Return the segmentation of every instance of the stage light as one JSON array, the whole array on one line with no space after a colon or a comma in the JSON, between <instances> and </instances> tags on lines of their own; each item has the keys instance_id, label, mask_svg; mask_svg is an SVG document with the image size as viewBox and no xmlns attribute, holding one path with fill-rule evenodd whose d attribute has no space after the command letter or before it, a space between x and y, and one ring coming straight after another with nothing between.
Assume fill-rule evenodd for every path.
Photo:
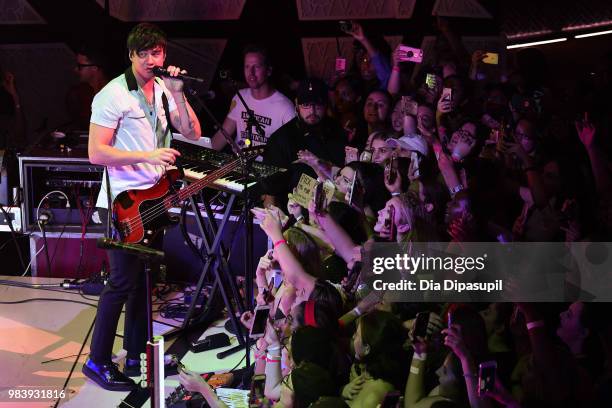
<instances>
[{"instance_id":1,"label":"stage light","mask_svg":"<svg viewBox=\"0 0 612 408\"><path fill-rule=\"evenodd\" d=\"M611 34L612 34L612 30L608 30L606 31L594 32L592 33L582 34L574 36L576 39L589 37L602 35Z\"/></svg>"},{"instance_id":2,"label":"stage light","mask_svg":"<svg viewBox=\"0 0 612 408\"><path fill-rule=\"evenodd\" d=\"M547 44L560 42L567 41L567 38L556 38L558 39L545 40L532 42L515 44L507 46L506 48L509 49L521 48L526 47L538 45L542 45Z\"/></svg>"}]
</instances>

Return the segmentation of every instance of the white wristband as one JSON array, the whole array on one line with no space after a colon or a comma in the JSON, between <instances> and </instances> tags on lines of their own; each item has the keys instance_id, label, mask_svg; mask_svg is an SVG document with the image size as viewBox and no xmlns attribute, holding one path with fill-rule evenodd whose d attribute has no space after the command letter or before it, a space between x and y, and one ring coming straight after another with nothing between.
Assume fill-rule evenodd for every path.
<instances>
[{"instance_id":1,"label":"white wristband","mask_svg":"<svg viewBox=\"0 0 612 408\"><path fill-rule=\"evenodd\" d=\"M545 322L541 320L537 321L531 322L529 322L526 324L528 331L530 331L537 328L546 326L545 325Z\"/></svg>"},{"instance_id":2,"label":"white wristband","mask_svg":"<svg viewBox=\"0 0 612 408\"><path fill-rule=\"evenodd\" d=\"M416 350L413 354L413 358L414 360L418 360L422 361L426 360L427 354L428 353L417 353Z\"/></svg>"}]
</instances>

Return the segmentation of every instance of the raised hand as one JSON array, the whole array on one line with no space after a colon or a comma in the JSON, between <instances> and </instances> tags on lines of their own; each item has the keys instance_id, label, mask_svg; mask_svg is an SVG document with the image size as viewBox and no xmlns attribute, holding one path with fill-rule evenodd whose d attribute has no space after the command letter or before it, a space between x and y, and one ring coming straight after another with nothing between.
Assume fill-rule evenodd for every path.
<instances>
[{"instance_id":1,"label":"raised hand","mask_svg":"<svg viewBox=\"0 0 612 408\"><path fill-rule=\"evenodd\" d=\"M15 78L13 73L6 71L5 70L4 75L1 86L13 97L17 95L17 91L15 85Z\"/></svg>"},{"instance_id":2,"label":"raised hand","mask_svg":"<svg viewBox=\"0 0 612 408\"><path fill-rule=\"evenodd\" d=\"M595 140L596 127L593 124L588 117L588 112L585 112L583 120L575 122L575 126L580 140L586 149L592 148Z\"/></svg>"},{"instance_id":3,"label":"raised hand","mask_svg":"<svg viewBox=\"0 0 612 408\"><path fill-rule=\"evenodd\" d=\"M442 330L442 333L446 335L444 340L444 344L452 350L458 358L462 359L469 356L469 352L465 344L461 331L461 326L456 324L452 324L450 328Z\"/></svg>"},{"instance_id":4,"label":"raised hand","mask_svg":"<svg viewBox=\"0 0 612 408\"><path fill-rule=\"evenodd\" d=\"M359 159L359 152L357 148L349 146L345 146L345 164L347 164L354 161L358 161Z\"/></svg>"},{"instance_id":5,"label":"raised hand","mask_svg":"<svg viewBox=\"0 0 612 408\"><path fill-rule=\"evenodd\" d=\"M277 241L283 239L282 230L282 225L280 219L277 214L270 210L266 209L265 211L265 215L262 220L260 226L264 231L273 241Z\"/></svg>"},{"instance_id":6,"label":"raised hand","mask_svg":"<svg viewBox=\"0 0 612 408\"><path fill-rule=\"evenodd\" d=\"M353 27L352 31L348 32L352 37L359 41L364 41L366 37L364 33L363 28L358 22L354 21L352 21L352 27Z\"/></svg>"}]
</instances>

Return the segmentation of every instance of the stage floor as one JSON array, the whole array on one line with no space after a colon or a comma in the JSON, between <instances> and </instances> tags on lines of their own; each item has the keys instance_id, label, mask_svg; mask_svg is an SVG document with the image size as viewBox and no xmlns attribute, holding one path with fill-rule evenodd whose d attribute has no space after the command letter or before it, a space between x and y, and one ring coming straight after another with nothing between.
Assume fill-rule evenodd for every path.
<instances>
[{"instance_id":1,"label":"stage floor","mask_svg":"<svg viewBox=\"0 0 612 408\"><path fill-rule=\"evenodd\" d=\"M31 299L41 299L17 304L0 304L0 407L53 407L55 399L18 399L9 397L16 389L21 396L29 392L33 396L45 394L57 395L61 390L96 312L97 297L91 295L86 300L76 291L57 290L57 291L0 285L0 302L15 302ZM89 406L104 407L149 407L149 402L143 392L111 392L104 390L81 374L81 367L87 356L83 355L79 360L59 406L68 408ZM197 372L226 372L235 367L244 367L244 352L236 353L222 360L216 359L216 354L237 344L236 337L228 333L232 346L194 354L178 343L185 343L185 339L178 338L173 350L187 367ZM7 280L24 283L59 284L64 279L0 276L0 280ZM175 320L165 319L155 313L155 334L162 334L181 324ZM209 327L199 338L225 331L222 319ZM176 376L168 376L165 382L166 396L179 384ZM125 353L122 349L122 337L116 336L114 350L119 363ZM116 333L123 333L123 315ZM166 350L172 346L174 339L165 343ZM89 340L82 353L89 353ZM172 298L172 293L165 298Z\"/></svg>"}]
</instances>

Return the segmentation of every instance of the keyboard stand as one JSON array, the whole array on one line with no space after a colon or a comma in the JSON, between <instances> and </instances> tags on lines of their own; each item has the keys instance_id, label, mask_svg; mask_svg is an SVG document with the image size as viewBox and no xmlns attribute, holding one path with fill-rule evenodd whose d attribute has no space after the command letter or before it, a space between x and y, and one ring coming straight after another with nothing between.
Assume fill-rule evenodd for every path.
<instances>
[{"instance_id":1,"label":"keyboard stand","mask_svg":"<svg viewBox=\"0 0 612 408\"><path fill-rule=\"evenodd\" d=\"M236 307L240 315L246 311L230 270L225 250L222 244L222 238L236 201L236 194L231 194L223 214L220 224L218 224L210 205L204 198L200 191L200 198L207 216L202 215L201 209L193 195L189 199L195 218L196 224L201 235L205 252L204 257L205 261L197 285L187 312L180 328L167 333L166 338L188 331L192 324L192 320L199 296L202 291L208 273L212 270L214 274L214 286L208 298L207 305L215 298L215 291L219 290L238 340L240 349L246 346L243 334L242 325L236 315ZM205 306L204 310L209 309Z\"/></svg>"}]
</instances>

